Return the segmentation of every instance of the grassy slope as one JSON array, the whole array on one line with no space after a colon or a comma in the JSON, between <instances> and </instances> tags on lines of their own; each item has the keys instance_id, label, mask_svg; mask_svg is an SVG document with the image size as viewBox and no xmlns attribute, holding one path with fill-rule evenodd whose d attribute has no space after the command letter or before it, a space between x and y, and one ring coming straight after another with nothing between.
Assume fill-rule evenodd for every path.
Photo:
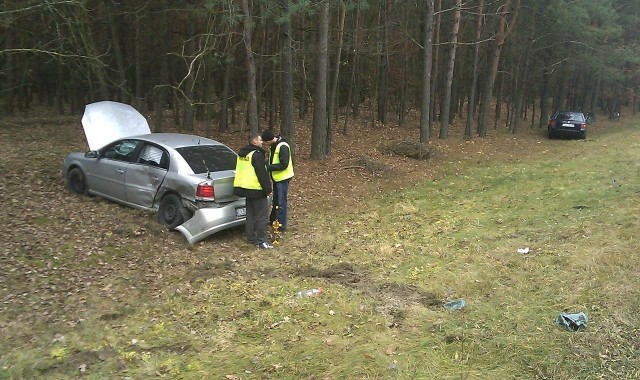
<instances>
[{"instance_id":1,"label":"grassy slope","mask_svg":"<svg viewBox=\"0 0 640 380\"><path fill-rule=\"evenodd\" d=\"M291 379L309 378L480 379L535 378L640 378L638 333L640 302L637 237L640 187L639 131L636 127L593 136L588 141L557 141L542 155L505 163L483 163L473 167L451 164L439 180L415 184L403 192L384 193L350 210L328 210L302 219L297 233L272 253L240 248L241 230L226 232L213 243L186 246L176 237L158 230L152 216L96 200L73 200L58 185L50 194L89 214L47 215L30 214L28 225L47 229L49 224L63 224L78 239L49 245L4 244L4 261L16 269L2 271L8 284L23 281L30 290L21 297L14 286L5 286L0 294L4 302L0 322L0 378L166 378ZM585 311L590 319L586 332L569 333L554 326L554 317L561 312ZM454 312L443 310L442 302L464 297L467 308ZM295 298L296 290L322 286L324 294L313 298ZM81 232L100 226L93 245ZM9 171L3 186L10 190L13 172ZM527 256L515 252L526 246L532 250Z\"/></svg>"}]
</instances>

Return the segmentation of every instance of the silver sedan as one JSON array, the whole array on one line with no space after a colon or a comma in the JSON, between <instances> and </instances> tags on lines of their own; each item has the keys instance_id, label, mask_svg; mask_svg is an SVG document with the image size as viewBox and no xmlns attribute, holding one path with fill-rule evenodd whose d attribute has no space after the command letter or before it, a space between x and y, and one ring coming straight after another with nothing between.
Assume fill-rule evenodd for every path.
<instances>
[{"instance_id":1,"label":"silver sedan","mask_svg":"<svg viewBox=\"0 0 640 380\"><path fill-rule=\"evenodd\" d=\"M99 196L137 209L157 210L159 222L182 233L190 243L197 242L218 231L245 223L245 199L232 194L237 153L220 142L198 136L172 133L152 133L124 137L111 142L101 148L83 153L69 153L64 160L63 173L68 189L74 194Z\"/></svg>"}]
</instances>

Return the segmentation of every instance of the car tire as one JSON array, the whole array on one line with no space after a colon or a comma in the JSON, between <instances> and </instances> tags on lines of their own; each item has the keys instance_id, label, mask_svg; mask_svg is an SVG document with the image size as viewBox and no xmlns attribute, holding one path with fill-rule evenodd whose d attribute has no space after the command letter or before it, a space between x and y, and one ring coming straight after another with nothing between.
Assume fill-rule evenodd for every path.
<instances>
[{"instance_id":1,"label":"car tire","mask_svg":"<svg viewBox=\"0 0 640 380\"><path fill-rule=\"evenodd\" d=\"M549 139L553 139L555 138L555 134L551 128L548 128L548 137Z\"/></svg>"},{"instance_id":2,"label":"car tire","mask_svg":"<svg viewBox=\"0 0 640 380\"><path fill-rule=\"evenodd\" d=\"M74 167L67 172L66 179L66 184L70 192L77 195L87 195L89 189L84 172L78 167Z\"/></svg>"},{"instance_id":3,"label":"car tire","mask_svg":"<svg viewBox=\"0 0 640 380\"><path fill-rule=\"evenodd\" d=\"M158 211L158 219L161 224L165 225L168 229L172 230L183 223L190 218L190 214L187 208L185 208L180 197L175 194L168 194L161 200Z\"/></svg>"}]
</instances>

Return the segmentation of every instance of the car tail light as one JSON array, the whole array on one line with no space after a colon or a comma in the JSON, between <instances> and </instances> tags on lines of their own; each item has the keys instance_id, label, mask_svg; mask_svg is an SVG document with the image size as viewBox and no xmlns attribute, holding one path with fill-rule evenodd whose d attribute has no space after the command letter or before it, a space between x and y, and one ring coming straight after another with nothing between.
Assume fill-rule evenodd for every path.
<instances>
[{"instance_id":1,"label":"car tail light","mask_svg":"<svg viewBox=\"0 0 640 380\"><path fill-rule=\"evenodd\" d=\"M549 119L549 126L554 127L556 126L556 121L555 119L551 119L550 121Z\"/></svg>"},{"instance_id":2,"label":"car tail light","mask_svg":"<svg viewBox=\"0 0 640 380\"><path fill-rule=\"evenodd\" d=\"M198 184L196 192L196 199L198 200L209 201L213 201L215 197L215 193L214 188L212 184L207 182L203 182L203 183Z\"/></svg>"},{"instance_id":3,"label":"car tail light","mask_svg":"<svg viewBox=\"0 0 640 380\"><path fill-rule=\"evenodd\" d=\"M586 130L586 125L587 124L583 123L581 124L580 125L580 129L582 130Z\"/></svg>"}]
</instances>

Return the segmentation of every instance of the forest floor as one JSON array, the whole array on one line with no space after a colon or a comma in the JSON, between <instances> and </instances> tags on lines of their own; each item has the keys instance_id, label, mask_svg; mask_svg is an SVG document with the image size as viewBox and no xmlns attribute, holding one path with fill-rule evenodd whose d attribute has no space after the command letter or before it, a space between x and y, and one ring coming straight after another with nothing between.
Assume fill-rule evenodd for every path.
<instances>
[{"instance_id":1,"label":"forest floor","mask_svg":"<svg viewBox=\"0 0 640 380\"><path fill-rule=\"evenodd\" d=\"M62 378L119 373L171 377L179 372L186 378L198 378L204 374L226 374L226 379L265 378L288 369L291 378L340 378L343 369L303 369L282 364L289 346L302 339L268 335L290 322L290 317L278 314L283 307L308 312L309 304L291 306L283 294L293 287L310 287L319 280L326 286L344 286L374 299L372 306L361 300L357 309L345 314L363 314L357 325L373 339L380 324L398 328L416 304L432 310L458 293L448 290L433 292L407 282L393 282L399 268L393 261L405 251L402 233L385 221L385 211L371 208L371 199L397 203L403 218L416 214L416 201L398 202L401 193L416 191L416 186L447 180L437 188L448 188L452 179L491 167L511 167L556 157L572 145L572 154L594 147L592 137L621 130L633 120L608 121L603 115L589 129L587 140L548 140L545 130L524 125L515 135L500 127L490 129L487 137L464 140L462 121L453 121L447 140L434 137L429 144L431 158L423 161L384 154L379 147L392 141L418 141L417 115L404 126L373 125L363 121L349 127L347 135L335 134L331 155L324 161L309 160L310 121L296 121L296 176L290 188L290 230L272 253L259 252L244 243L242 227L228 230L190 246L179 233L167 231L158 224L154 214L125 208L97 198L78 198L66 191L61 173L62 160L68 152L87 150L79 117L33 114L0 119L0 198L3 205L0 222L5 226L0 248L0 378ZM227 345L252 343L260 349L237 364L221 353L215 360L230 360L223 373L209 372L201 367L209 359L197 358L206 341L236 352ZM337 297L312 313L310 319L352 307L348 297L337 288L328 290ZM341 346L343 338L330 322L308 322L298 316L306 327L326 326L322 340L325 347ZM238 131L210 136L236 150L245 144L245 134ZM447 220L431 220L428 214L423 220L445 234L457 231ZM374 227L400 240L391 244L365 230L370 223L383 225ZM425 267L411 264L405 279L418 280L424 275ZM284 346L282 353L265 354L264 340ZM483 191L477 180L461 185L470 194ZM387 344L382 356L395 358L398 342ZM175 354L190 356L190 362L174 363L170 357ZM375 378L380 373L363 370L358 374ZM230 292L239 296L233 300L217 298ZM211 331L207 324L236 331ZM460 335L450 334L444 340L461 341ZM404 230L408 242L418 233ZM364 353L366 360L376 361L377 355ZM384 342L398 338L392 334L383 336ZM266 336L255 326L268 326ZM535 369L551 376L553 369ZM395 360L380 372L395 368ZM193 133L203 135L203 125ZM371 330L361 327L371 322ZM363 251L372 257L365 261Z\"/></svg>"}]
</instances>

